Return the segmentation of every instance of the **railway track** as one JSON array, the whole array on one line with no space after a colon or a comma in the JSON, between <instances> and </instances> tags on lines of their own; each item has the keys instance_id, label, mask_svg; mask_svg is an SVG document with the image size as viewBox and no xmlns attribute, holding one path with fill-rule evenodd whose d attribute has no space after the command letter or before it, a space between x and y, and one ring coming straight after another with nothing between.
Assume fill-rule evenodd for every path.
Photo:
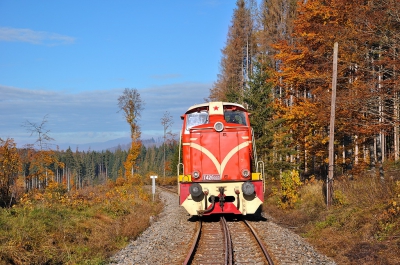
<instances>
[{"instance_id":1,"label":"railway track","mask_svg":"<svg viewBox=\"0 0 400 265\"><path fill-rule=\"evenodd\" d=\"M189 248L193 248L195 253L199 248L199 244L193 241L194 237L199 238L196 234L200 232L200 223L199 218L191 217L177 204L176 187L175 185L171 192L164 192L165 188L159 195L161 200L166 204L164 210L146 230L126 247L111 257L110 258L110 265L140 264L156 264L181 265L187 259ZM249 220L246 215L245 219L249 221L253 227L257 229L258 234L269 249L270 253L273 257L274 264L304 264L317 265L321 264L330 265L337 265L333 260L319 253L310 245L300 237L291 231L281 227L263 218L254 220ZM261 251L254 246L252 237L247 233L242 233L242 231L247 229L240 219L235 219L230 216L225 216L230 233L232 246L232 264L249 264L256 265L269 263L264 259L260 259ZM230 264L225 262L225 248L212 249L213 252L219 252L224 259L217 262L210 262L210 264ZM202 219L202 226L210 222L205 215ZM223 236L217 236L219 244L222 245L224 241ZM212 221L220 227L219 219ZM195 264L193 258L189 263L187 260L185 264ZM157 190L160 190L157 185Z\"/></svg>"},{"instance_id":2,"label":"railway track","mask_svg":"<svg viewBox=\"0 0 400 265\"><path fill-rule=\"evenodd\" d=\"M235 219L229 218L229 222L224 217L220 217L219 221L212 217L205 220L200 220L197 233L187 256L183 264L191 264L195 265L202 264L222 264L226 265L237 264L274 264L270 256L255 231L247 221L243 219Z\"/></svg>"},{"instance_id":3,"label":"railway track","mask_svg":"<svg viewBox=\"0 0 400 265\"><path fill-rule=\"evenodd\" d=\"M242 217L229 217L228 220L222 216L208 216L199 219L198 224L197 231L191 247L183 264L222 264L226 265L239 264L266 264L273 265L274 263L270 255L254 229L249 222ZM162 190L176 193L175 187L161 187Z\"/></svg>"}]
</instances>

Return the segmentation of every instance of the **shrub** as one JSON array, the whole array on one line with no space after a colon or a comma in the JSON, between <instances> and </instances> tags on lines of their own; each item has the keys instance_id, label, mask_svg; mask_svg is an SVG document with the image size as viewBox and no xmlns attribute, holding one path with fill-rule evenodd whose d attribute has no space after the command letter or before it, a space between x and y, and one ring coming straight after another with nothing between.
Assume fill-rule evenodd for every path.
<instances>
[{"instance_id":1,"label":"shrub","mask_svg":"<svg viewBox=\"0 0 400 265\"><path fill-rule=\"evenodd\" d=\"M299 191L298 193L299 187L303 184L300 180L299 173L298 171L293 170L291 171L287 171L283 172L280 182L281 187L279 205L284 209L289 208L293 208L295 203L298 201L299 197Z\"/></svg>"},{"instance_id":2,"label":"shrub","mask_svg":"<svg viewBox=\"0 0 400 265\"><path fill-rule=\"evenodd\" d=\"M25 194L21 199L19 204L10 209L0 209L0 264L106 264L107 258L119 249L127 245L129 241L139 235L149 224L149 218L160 213L163 204L159 201L151 202L149 192L141 186L131 184L137 180L121 179L116 183L111 181L104 185L67 192L63 185L51 182L46 189Z\"/></svg>"}]
</instances>

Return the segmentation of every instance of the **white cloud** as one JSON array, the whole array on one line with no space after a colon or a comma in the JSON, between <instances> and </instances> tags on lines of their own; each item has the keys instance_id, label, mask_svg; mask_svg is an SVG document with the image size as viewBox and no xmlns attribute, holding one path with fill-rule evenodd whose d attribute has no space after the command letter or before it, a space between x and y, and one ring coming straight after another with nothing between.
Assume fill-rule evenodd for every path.
<instances>
[{"instance_id":1,"label":"white cloud","mask_svg":"<svg viewBox=\"0 0 400 265\"><path fill-rule=\"evenodd\" d=\"M123 93L123 88L106 90L88 91L73 94L62 91L33 90L4 86L0 85L0 119L0 138L14 138L18 144L19 140L25 143L34 142L35 138L28 133L22 125L28 120L34 123L40 123L46 114L48 122L46 127L50 130L50 135L59 143L65 142L81 144L81 143L102 142L121 137L129 136L129 127L126 123L122 113L118 113L117 98ZM143 137L158 137L162 135L163 129L161 123L161 119L165 111L169 111L173 118L172 130L176 133L180 131L181 125L180 117L191 105L204 102L204 98L208 96L211 84L195 83L184 83L143 89L138 90L145 104L139 123L141 127Z\"/></svg>"},{"instance_id":2,"label":"white cloud","mask_svg":"<svg viewBox=\"0 0 400 265\"><path fill-rule=\"evenodd\" d=\"M68 44L72 44L75 42L75 38L73 37L62 35L55 33L48 32L42 31L36 31L29 29L24 29L4 27L0 27L0 41L19 42L27 42L33 44L48 45L52 46L57 45Z\"/></svg>"}]
</instances>

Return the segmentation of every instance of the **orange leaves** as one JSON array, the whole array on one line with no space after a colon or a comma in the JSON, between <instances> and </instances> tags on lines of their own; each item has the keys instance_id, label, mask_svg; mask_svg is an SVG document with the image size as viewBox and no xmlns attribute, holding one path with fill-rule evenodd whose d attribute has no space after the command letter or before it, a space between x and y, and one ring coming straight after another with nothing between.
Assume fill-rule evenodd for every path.
<instances>
[{"instance_id":1,"label":"orange leaves","mask_svg":"<svg viewBox=\"0 0 400 265\"><path fill-rule=\"evenodd\" d=\"M133 171L136 167L136 161L140 153L141 145L141 141L139 140L135 140L137 141L132 141L131 146L131 147L129 150L129 152L125 162L124 163L125 172L125 176L128 177L133 175Z\"/></svg>"},{"instance_id":2,"label":"orange leaves","mask_svg":"<svg viewBox=\"0 0 400 265\"><path fill-rule=\"evenodd\" d=\"M326 121L325 117L321 117L322 113L318 112L319 106L318 102L314 102L304 99L306 100L298 100L291 106L287 106L282 104L276 105L281 111L280 118L284 119L290 130L297 131L302 131L301 134L306 135L312 132L320 127L326 126Z\"/></svg>"},{"instance_id":3,"label":"orange leaves","mask_svg":"<svg viewBox=\"0 0 400 265\"><path fill-rule=\"evenodd\" d=\"M278 69L274 72L273 81L279 92L276 120L283 120L279 128L280 132L285 131L292 141L284 143L303 156L305 169L308 159L315 155L323 159L327 152L328 130L330 112L333 54L333 42L339 42L339 48L335 134L335 139L357 136L365 141L374 134L392 131L393 125L393 112L398 106L393 104L397 99L397 66L392 53L392 43L397 42L390 34L391 25L382 21L386 19L383 2L347 1L348 0L318 1L299 1L291 35L284 38L272 46L277 53L274 58Z\"/></svg>"},{"instance_id":4,"label":"orange leaves","mask_svg":"<svg viewBox=\"0 0 400 265\"><path fill-rule=\"evenodd\" d=\"M44 180L50 178L50 179L54 177L54 173L53 171L49 169L52 164L56 164L63 168L64 164L59 162L58 161L54 151L50 150L46 150L36 151L32 150L32 153L30 161L31 161L29 169L30 173L28 177L29 178L35 177L39 179L40 180Z\"/></svg>"},{"instance_id":5,"label":"orange leaves","mask_svg":"<svg viewBox=\"0 0 400 265\"><path fill-rule=\"evenodd\" d=\"M148 201L150 197L141 187L132 185L132 181L120 178L112 185L100 185L94 188L90 188L68 192L65 185L56 182L50 181L46 189L42 190L34 190L23 195L20 200L20 206L31 209L38 206L40 204L47 208L56 208L62 206L80 210L89 207L99 206L106 212L116 215L124 214L130 211L136 203L138 198Z\"/></svg>"},{"instance_id":6,"label":"orange leaves","mask_svg":"<svg viewBox=\"0 0 400 265\"><path fill-rule=\"evenodd\" d=\"M19 155L17 151L16 145L13 140L14 139L8 139L4 142L1 138L0 141L0 181L8 181L8 180L16 175L20 169L21 165L20 163L20 159Z\"/></svg>"},{"instance_id":7,"label":"orange leaves","mask_svg":"<svg viewBox=\"0 0 400 265\"><path fill-rule=\"evenodd\" d=\"M20 159L16 145L12 139L8 139L4 141L0 137L0 206L11 206L12 197L11 190L12 186L15 185L16 180L18 176L18 173L21 169L21 164Z\"/></svg>"},{"instance_id":8,"label":"orange leaves","mask_svg":"<svg viewBox=\"0 0 400 265\"><path fill-rule=\"evenodd\" d=\"M339 23L338 11L335 7L335 3L328 3L320 1L306 1L308 2L298 4L298 15L294 23L292 42L287 41L281 42L274 46L278 53L275 58L280 62L275 84L296 90L305 91L311 91L315 89L324 90L329 87L331 76L331 58L333 44L337 37L338 29L335 25Z\"/></svg>"}]
</instances>

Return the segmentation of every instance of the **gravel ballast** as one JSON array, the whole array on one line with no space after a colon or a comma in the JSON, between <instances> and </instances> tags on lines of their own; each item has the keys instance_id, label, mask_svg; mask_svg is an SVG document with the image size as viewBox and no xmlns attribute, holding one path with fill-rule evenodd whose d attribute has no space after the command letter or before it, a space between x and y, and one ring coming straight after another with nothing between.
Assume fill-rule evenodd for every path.
<instances>
[{"instance_id":1,"label":"gravel ballast","mask_svg":"<svg viewBox=\"0 0 400 265\"><path fill-rule=\"evenodd\" d=\"M164 211L157 217L152 218L152 222L149 228L144 231L137 239L133 241L125 248L114 255L111 259L110 265L129 264L151 265L156 264L181 264L186 257L187 252L192 243L196 228L196 219L190 217L182 207L178 205L178 195L162 191L158 194L165 205ZM332 265L336 264L333 260L319 253L309 244L302 238L288 229L281 227L265 218L257 221L251 221L251 223L265 243L268 250L273 257L277 264L327 264Z\"/></svg>"}]
</instances>

